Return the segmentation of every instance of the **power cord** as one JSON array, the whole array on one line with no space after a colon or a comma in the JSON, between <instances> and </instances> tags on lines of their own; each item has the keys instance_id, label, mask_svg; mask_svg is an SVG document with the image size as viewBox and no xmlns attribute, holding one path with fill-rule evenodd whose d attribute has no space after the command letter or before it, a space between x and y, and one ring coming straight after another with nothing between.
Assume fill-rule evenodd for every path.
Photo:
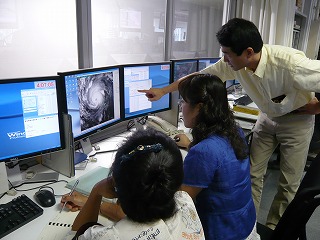
<instances>
[{"instance_id":1,"label":"power cord","mask_svg":"<svg viewBox=\"0 0 320 240\"><path fill-rule=\"evenodd\" d=\"M7 195L14 196L16 193L17 192L23 192L38 189L40 190L42 188L51 188L53 192L53 188L49 186L49 185L57 183L62 182L68 183L68 181L64 180L53 180L49 181L49 183L44 184L40 186L26 189L16 189L26 184L31 184L26 182L24 182L18 185L14 186L13 185L9 179L8 181L11 186L9 190L1 195L0 198L1 199L4 195L9 194ZM55 196L62 196L65 194L55 194ZM41 182L31 182L34 183L43 183ZM14 193L15 190L15 194Z\"/></svg>"},{"instance_id":2,"label":"power cord","mask_svg":"<svg viewBox=\"0 0 320 240\"><path fill-rule=\"evenodd\" d=\"M144 125L146 122L148 118L148 116L142 116L144 117L137 118L137 122L141 124L142 125ZM129 120L127 124L127 131L128 131L133 127L135 126L135 121L133 120Z\"/></svg>"}]
</instances>

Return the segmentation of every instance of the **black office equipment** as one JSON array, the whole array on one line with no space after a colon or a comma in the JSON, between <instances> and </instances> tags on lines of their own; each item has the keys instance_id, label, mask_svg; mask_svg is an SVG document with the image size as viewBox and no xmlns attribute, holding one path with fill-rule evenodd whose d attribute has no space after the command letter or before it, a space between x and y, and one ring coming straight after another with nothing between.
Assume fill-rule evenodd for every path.
<instances>
[{"instance_id":1,"label":"black office equipment","mask_svg":"<svg viewBox=\"0 0 320 240\"><path fill-rule=\"evenodd\" d=\"M320 154L318 154L316 158L313 160L304 177L294 198L288 206L285 211L283 215L280 219L275 229L273 230L259 223L257 225L257 232L260 234L261 240L274 240L272 239L281 240L306 240L306 225L315 210L320 204L320 177L319 173L320 169Z\"/></svg>"},{"instance_id":2,"label":"black office equipment","mask_svg":"<svg viewBox=\"0 0 320 240\"><path fill-rule=\"evenodd\" d=\"M251 98L247 95L244 95L239 98L235 100L234 101L234 105L241 105L246 106L251 103L253 102Z\"/></svg>"},{"instance_id":3,"label":"black office equipment","mask_svg":"<svg viewBox=\"0 0 320 240\"><path fill-rule=\"evenodd\" d=\"M51 207L51 206L55 205L56 201L55 196L53 192L45 189L43 189L36 192L34 196L38 204L43 207Z\"/></svg>"},{"instance_id":4,"label":"black office equipment","mask_svg":"<svg viewBox=\"0 0 320 240\"><path fill-rule=\"evenodd\" d=\"M25 195L22 195L18 197L5 204L0 204L0 238L5 236L19 228L38 217L43 214L43 209L35 203L35 202Z\"/></svg>"}]
</instances>

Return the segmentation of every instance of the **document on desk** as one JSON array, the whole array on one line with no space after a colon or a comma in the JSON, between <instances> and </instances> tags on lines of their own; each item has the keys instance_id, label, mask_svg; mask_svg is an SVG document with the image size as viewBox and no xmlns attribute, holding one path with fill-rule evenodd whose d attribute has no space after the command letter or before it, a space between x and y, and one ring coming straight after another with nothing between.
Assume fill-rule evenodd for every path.
<instances>
[{"instance_id":1,"label":"document on desk","mask_svg":"<svg viewBox=\"0 0 320 240\"><path fill-rule=\"evenodd\" d=\"M63 211L65 212L58 213L43 229L39 237L38 236L38 240L63 240L71 230L72 225L79 211L75 212L67 211ZM98 223L103 224L101 225L107 226L115 223L109 220L105 217L99 215L98 219Z\"/></svg>"},{"instance_id":2,"label":"document on desk","mask_svg":"<svg viewBox=\"0 0 320 240\"><path fill-rule=\"evenodd\" d=\"M90 193L94 185L98 182L102 180L107 177L108 177L109 171L111 169L99 166L86 173L80 177L69 182L66 186L68 188L72 189L72 188L74 185L75 181L79 179L79 183L75 189L75 191L76 191L88 196Z\"/></svg>"}]
</instances>

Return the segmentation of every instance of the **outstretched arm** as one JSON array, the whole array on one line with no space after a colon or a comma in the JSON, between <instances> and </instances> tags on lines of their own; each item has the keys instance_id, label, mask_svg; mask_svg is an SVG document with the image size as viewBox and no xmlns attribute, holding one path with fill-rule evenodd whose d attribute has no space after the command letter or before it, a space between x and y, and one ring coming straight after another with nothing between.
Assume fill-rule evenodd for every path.
<instances>
[{"instance_id":1,"label":"outstretched arm","mask_svg":"<svg viewBox=\"0 0 320 240\"><path fill-rule=\"evenodd\" d=\"M194 72L181 78L167 86L162 88L157 88L143 89L137 91L145 94L149 101L155 101L159 100L162 96L171 92L177 91L179 83L187 78L187 77L198 74L198 72Z\"/></svg>"}]
</instances>

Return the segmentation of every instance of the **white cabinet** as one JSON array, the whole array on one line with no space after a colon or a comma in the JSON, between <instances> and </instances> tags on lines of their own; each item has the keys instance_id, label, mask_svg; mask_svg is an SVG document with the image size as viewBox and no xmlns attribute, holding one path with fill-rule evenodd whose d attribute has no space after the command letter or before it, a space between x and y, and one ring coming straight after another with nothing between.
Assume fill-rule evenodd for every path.
<instances>
[{"instance_id":1,"label":"white cabinet","mask_svg":"<svg viewBox=\"0 0 320 240\"><path fill-rule=\"evenodd\" d=\"M304 51L309 58L316 59L318 54L319 45L320 37L320 31L319 10L319 6L320 0L296 0L296 6L294 22L293 36L292 43L292 47Z\"/></svg>"},{"instance_id":2,"label":"white cabinet","mask_svg":"<svg viewBox=\"0 0 320 240\"><path fill-rule=\"evenodd\" d=\"M319 55L320 35L320 0L314 0L311 7L310 16L310 27L307 45L306 53L307 57L312 58L310 59L315 59L319 58L318 53Z\"/></svg>"},{"instance_id":3,"label":"white cabinet","mask_svg":"<svg viewBox=\"0 0 320 240\"><path fill-rule=\"evenodd\" d=\"M315 59L319 58L318 53L319 55L320 36L320 21L318 18L317 20L313 20L311 23L310 30L307 47L306 53L307 54L305 55L311 59Z\"/></svg>"},{"instance_id":4,"label":"white cabinet","mask_svg":"<svg viewBox=\"0 0 320 240\"><path fill-rule=\"evenodd\" d=\"M309 17L310 13L310 7L313 0L296 0L296 6L294 22L293 37L292 43L292 47L301 50L305 52L307 47L307 42L309 34L310 26L310 21Z\"/></svg>"}]
</instances>

